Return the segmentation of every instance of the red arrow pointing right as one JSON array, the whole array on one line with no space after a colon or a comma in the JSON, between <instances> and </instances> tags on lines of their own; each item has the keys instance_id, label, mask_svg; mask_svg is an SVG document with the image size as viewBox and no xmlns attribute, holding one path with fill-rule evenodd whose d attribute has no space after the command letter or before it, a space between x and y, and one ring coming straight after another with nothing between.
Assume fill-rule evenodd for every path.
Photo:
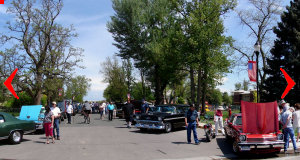
<instances>
[{"instance_id":1,"label":"red arrow pointing right","mask_svg":"<svg viewBox=\"0 0 300 160\"><path fill-rule=\"evenodd\" d=\"M19 99L19 98L15 92L11 84L12 81L15 75L18 70L18 68L16 68L14 72L10 75L4 83L4 84L8 89L15 97L15 98Z\"/></svg>"},{"instance_id":2,"label":"red arrow pointing right","mask_svg":"<svg viewBox=\"0 0 300 160\"><path fill-rule=\"evenodd\" d=\"M285 78L288 84L288 85L285 90L281 97L282 100L293 87L296 83L292 80L290 76L286 73L284 69L280 68L280 69L284 75Z\"/></svg>"}]
</instances>

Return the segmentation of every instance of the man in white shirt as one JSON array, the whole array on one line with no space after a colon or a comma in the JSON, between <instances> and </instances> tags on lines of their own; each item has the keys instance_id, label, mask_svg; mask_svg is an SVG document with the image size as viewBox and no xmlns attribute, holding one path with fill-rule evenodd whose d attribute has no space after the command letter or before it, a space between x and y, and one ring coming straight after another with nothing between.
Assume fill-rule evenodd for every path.
<instances>
[{"instance_id":1,"label":"man in white shirt","mask_svg":"<svg viewBox=\"0 0 300 160\"><path fill-rule=\"evenodd\" d=\"M69 103L71 102L68 102L67 107L66 113L67 111L68 124L71 124L71 116L73 112L73 106Z\"/></svg>"},{"instance_id":2,"label":"man in white shirt","mask_svg":"<svg viewBox=\"0 0 300 160\"><path fill-rule=\"evenodd\" d=\"M56 102L54 101L53 100L51 110L54 116L54 123L53 134L54 138L56 138L58 140L60 140L59 127L59 119L61 115L61 112L59 108L57 107L56 106ZM55 135L55 130L56 128L57 137Z\"/></svg>"}]
</instances>

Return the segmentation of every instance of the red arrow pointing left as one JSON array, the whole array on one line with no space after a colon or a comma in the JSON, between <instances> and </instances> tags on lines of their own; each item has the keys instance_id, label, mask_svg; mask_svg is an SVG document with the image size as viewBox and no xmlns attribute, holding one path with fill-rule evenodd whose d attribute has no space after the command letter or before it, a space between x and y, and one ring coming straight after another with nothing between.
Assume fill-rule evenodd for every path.
<instances>
[{"instance_id":1,"label":"red arrow pointing left","mask_svg":"<svg viewBox=\"0 0 300 160\"><path fill-rule=\"evenodd\" d=\"M13 88L11 83L15 75L18 70L18 68L16 68L14 72L10 75L4 83L4 84L8 89L15 97L15 98L19 99L19 98L15 92Z\"/></svg>"}]
</instances>

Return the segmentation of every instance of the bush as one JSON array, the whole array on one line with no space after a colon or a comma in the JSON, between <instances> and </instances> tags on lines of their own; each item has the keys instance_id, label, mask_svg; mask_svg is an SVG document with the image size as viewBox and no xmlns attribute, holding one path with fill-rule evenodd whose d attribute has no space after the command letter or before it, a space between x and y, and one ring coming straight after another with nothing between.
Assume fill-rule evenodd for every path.
<instances>
[{"instance_id":1,"label":"bush","mask_svg":"<svg viewBox=\"0 0 300 160\"><path fill-rule=\"evenodd\" d=\"M31 105L33 104L33 100L32 97L30 97L26 92L22 92L18 95L19 97L19 99L14 98L14 97L9 99L9 101L12 101L11 105L10 106L10 107L15 108L21 108L21 106L26 105Z\"/></svg>"}]
</instances>

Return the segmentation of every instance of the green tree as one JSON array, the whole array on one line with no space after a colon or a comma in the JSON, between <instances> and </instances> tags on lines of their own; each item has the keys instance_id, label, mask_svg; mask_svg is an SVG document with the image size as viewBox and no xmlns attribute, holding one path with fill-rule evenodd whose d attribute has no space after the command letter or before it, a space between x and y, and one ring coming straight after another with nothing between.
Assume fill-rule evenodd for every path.
<instances>
[{"instance_id":1,"label":"green tree","mask_svg":"<svg viewBox=\"0 0 300 160\"><path fill-rule=\"evenodd\" d=\"M72 26L66 27L56 23L57 18L61 12L63 5L62 0L40 0L42 1L29 0L25 1L21 0L12 0L11 6L8 10L9 13L15 16L12 20L7 23L8 32L2 34L1 39L4 42L12 41L16 44L11 49L7 49L2 57L6 64L5 71L0 74L6 77L7 74L12 72L16 68L20 69L14 81L18 88L17 92L26 91L33 99L35 104L40 104L43 92L51 92L50 88L57 92L57 89L63 84L55 85L50 79L58 80L59 79L63 80L70 76L70 72L76 67L81 60L82 53L82 49L73 47L70 43L71 41L76 35ZM45 83L49 82L48 85Z\"/></svg>"},{"instance_id":2,"label":"green tree","mask_svg":"<svg viewBox=\"0 0 300 160\"><path fill-rule=\"evenodd\" d=\"M207 97L208 102L211 104L217 105L221 105L223 100L222 95L222 94L219 89L213 89L208 91L209 93Z\"/></svg>"},{"instance_id":3,"label":"green tree","mask_svg":"<svg viewBox=\"0 0 300 160\"><path fill-rule=\"evenodd\" d=\"M243 90L248 91L250 82L245 80L243 82Z\"/></svg>"},{"instance_id":4,"label":"green tree","mask_svg":"<svg viewBox=\"0 0 300 160\"><path fill-rule=\"evenodd\" d=\"M235 85L235 91L243 89L242 88L242 84L240 82L238 83L233 84Z\"/></svg>"},{"instance_id":5,"label":"green tree","mask_svg":"<svg viewBox=\"0 0 300 160\"><path fill-rule=\"evenodd\" d=\"M134 99L139 100L144 99L148 101L152 101L155 100L153 93L151 92L151 88L146 86L144 92L143 89L142 82L140 82L133 84L133 85L131 94Z\"/></svg>"},{"instance_id":6,"label":"green tree","mask_svg":"<svg viewBox=\"0 0 300 160\"><path fill-rule=\"evenodd\" d=\"M143 71L149 81L152 83L155 93L156 104L163 104L163 91L169 83L176 83L182 76L178 71L181 66L178 47L173 38L177 33L177 29L180 29L180 25L175 22L176 13L172 9L172 3L167 0L158 0L154 1L150 0L141 1L129 0L112 0L114 9L116 13L115 15L111 17L111 21L107 25L109 33L111 32L116 43L114 44L119 50L118 56L125 58L133 58L135 67Z\"/></svg>"},{"instance_id":7,"label":"green tree","mask_svg":"<svg viewBox=\"0 0 300 160\"><path fill-rule=\"evenodd\" d=\"M225 105L227 106L232 104L232 97L227 94L229 93L225 92L224 91L222 98Z\"/></svg>"},{"instance_id":8,"label":"green tree","mask_svg":"<svg viewBox=\"0 0 300 160\"><path fill-rule=\"evenodd\" d=\"M268 68L266 71L268 77L263 87L263 100L268 101L280 100L283 93L287 85L284 76L280 70L280 68L284 69L295 82L296 84L292 90L288 94L284 99L293 104L299 102L300 88L300 76L299 72L300 68L300 44L299 46L300 39L299 35L300 31L300 8L300 1L296 0L290 2L290 6L287 7L287 11L284 12L281 17L281 22L279 22L277 27L274 30L275 35L276 33L277 38L274 46L271 50L271 56L268 60Z\"/></svg>"},{"instance_id":9,"label":"green tree","mask_svg":"<svg viewBox=\"0 0 300 160\"><path fill-rule=\"evenodd\" d=\"M102 67L100 72L103 74L103 82L104 82L108 83L108 87L104 90L104 94L103 95L107 100L121 102L125 101L127 99L127 95L128 91L126 80L126 74L124 70L117 60L117 57L114 56L113 59L107 57L106 61L101 64Z\"/></svg>"},{"instance_id":10,"label":"green tree","mask_svg":"<svg viewBox=\"0 0 300 160\"><path fill-rule=\"evenodd\" d=\"M75 101L79 102L83 102L83 97L88 94L87 93L91 85L91 83L90 85L91 79L87 78L84 76L77 76L73 78L66 82L66 87L67 89L65 93L65 98L69 99L73 99Z\"/></svg>"}]
</instances>

